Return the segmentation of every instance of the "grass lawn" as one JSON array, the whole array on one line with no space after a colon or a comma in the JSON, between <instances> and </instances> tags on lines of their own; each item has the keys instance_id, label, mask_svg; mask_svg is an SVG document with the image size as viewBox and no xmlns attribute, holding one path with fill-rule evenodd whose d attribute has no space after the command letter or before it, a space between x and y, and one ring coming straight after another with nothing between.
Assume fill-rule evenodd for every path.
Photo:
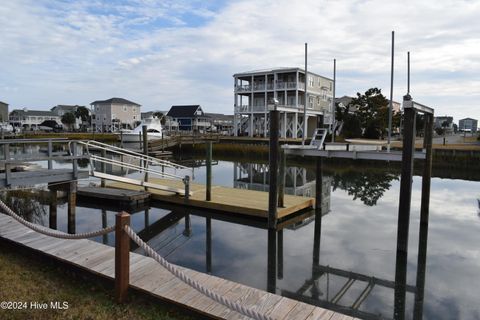
<instances>
[{"instance_id":1,"label":"grass lawn","mask_svg":"<svg viewBox=\"0 0 480 320\"><path fill-rule=\"evenodd\" d=\"M0 309L0 319L115 319L193 319L172 306L167 306L147 297L143 297L138 294L129 292L129 303L121 305L115 303L112 286L89 277L85 279L73 271L67 271L65 267L55 266L52 262L40 260L36 257L27 253L19 253L16 249L4 244L0 244L0 301L10 301L27 302L27 310L6 310ZM62 310L55 310L49 307L45 310L35 310L30 308L30 302L49 303L57 301L68 303L68 309Z\"/></svg>"}]
</instances>

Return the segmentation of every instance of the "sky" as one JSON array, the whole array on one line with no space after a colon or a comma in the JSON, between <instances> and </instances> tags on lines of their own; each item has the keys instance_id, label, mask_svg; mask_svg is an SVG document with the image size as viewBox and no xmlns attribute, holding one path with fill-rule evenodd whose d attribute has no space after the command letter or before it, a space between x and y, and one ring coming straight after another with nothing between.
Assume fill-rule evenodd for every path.
<instances>
[{"instance_id":1,"label":"sky","mask_svg":"<svg viewBox=\"0 0 480 320\"><path fill-rule=\"evenodd\" d=\"M142 111L168 110L171 105L200 104L206 112L233 114L233 74L250 70L278 67L304 67L304 43L308 43L308 70L325 76L333 78L333 59L337 59L337 75L336 96L352 95L377 86L388 99L390 92L391 32L395 30L395 65L393 99L400 102L406 93L407 50L411 52L411 94L414 100L434 108L436 115L452 115L455 122L464 117L480 118L480 1L476 0L310 0L300 1L282 0L265 1L259 0L219 1L215 0L189 1L122 0L114 1L90 0L17 0L1 2L0 11L0 100L10 104L10 109L21 108L44 110L59 104L89 105L92 101L120 97L142 104Z\"/></svg>"}]
</instances>

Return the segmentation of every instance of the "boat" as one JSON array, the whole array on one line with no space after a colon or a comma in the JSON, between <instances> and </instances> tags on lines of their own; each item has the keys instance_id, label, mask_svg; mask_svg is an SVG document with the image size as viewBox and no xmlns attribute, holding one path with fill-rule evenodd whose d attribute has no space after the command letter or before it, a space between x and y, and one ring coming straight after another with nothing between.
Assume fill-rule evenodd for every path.
<instances>
[{"instance_id":1,"label":"boat","mask_svg":"<svg viewBox=\"0 0 480 320\"><path fill-rule=\"evenodd\" d=\"M141 123L137 127L132 130L121 130L119 134L119 140L122 140L124 142L140 142L140 135L142 134L143 126L147 127L147 141L162 139L163 128L161 124L160 119L156 117L152 117L150 118L143 119Z\"/></svg>"}]
</instances>

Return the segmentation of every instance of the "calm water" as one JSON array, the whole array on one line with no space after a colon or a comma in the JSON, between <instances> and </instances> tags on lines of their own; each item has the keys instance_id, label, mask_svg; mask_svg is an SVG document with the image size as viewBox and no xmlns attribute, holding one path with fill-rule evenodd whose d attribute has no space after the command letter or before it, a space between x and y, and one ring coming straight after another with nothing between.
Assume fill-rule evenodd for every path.
<instances>
[{"instance_id":1,"label":"calm water","mask_svg":"<svg viewBox=\"0 0 480 320\"><path fill-rule=\"evenodd\" d=\"M315 236L314 215L302 224L290 225L278 233L269 233L261 223L250 225L226 221L201 211L155 204L146 210L141 209L132 215L132 225L154 248L171 262L255 287L334 309L358 310L358 314L370 318L392 318L394 309L393 282L395 278L396 241L399 185L399 174L376 168L351 168L347 170L326 170L323 180L325 193L323 207L327 213L322 217L321 236ZM423 319L480 319L480 306L478 302L480 279L477 275L480 268L479 232L480 228L477 200L480 196L480 182L451 179L433 178L430 205L429 235L427 248L426 279L423 312ZM213 184L260 190L266 187L267 177L264 166L221 161L213 167ZM414 176L407 272L407 283L415 287L417 271L420 197L421 177ZM81 204L76 212L76 232L95 230L104 225L112 225L118 208L91 208ZM309 169L291 167L288 171L287 193L310 195L315 191L314 173ZM67 231L66 204L58 204L58 230ZM48 226L48 205L43 205L32 219ZM413 319L414 293L407 293L406 318ZM205 167L195 168L195 182L205 181ZM111 234L94 240L112 245L115 240ZM372 290L365 290L372 278L386 281L377 281ZM362 292L369 293L364 300L358 299ZM346 293L340 297L337 293L347 287ZM357 279L345 286L350 276ZM57 168L66 164L54 164Z\"/></svg>"}]
</instances>

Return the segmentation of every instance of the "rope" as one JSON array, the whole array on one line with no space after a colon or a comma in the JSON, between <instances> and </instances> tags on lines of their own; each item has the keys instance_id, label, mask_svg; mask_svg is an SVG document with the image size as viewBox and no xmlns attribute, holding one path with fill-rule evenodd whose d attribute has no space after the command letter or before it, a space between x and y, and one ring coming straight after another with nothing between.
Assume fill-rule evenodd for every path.
<instances>
[{"instance_id":1,"label":"rope","mask_svg":"<svg viewBox=\"0 0 480 320\"><path fill-rule=\"evenodd\" d=\"M20 223L29 228L45 235L57 238L66 239L84 239L98 236L102 235L107 234L115 230L115 226L111 226L97 231L91 232L82 233L74 234L69 234L57 231L53 231L50 229L27 221L18 215L13 211L0 199L0 207L3 211L7 213L13 218Z\"/></svg>"},{"instance_id":2,"label":"rope","mask_svg":"<svg viewBox=\"0 0 480 320\"><path fill-rule=\"evenodd\" d=\"M170 263L157 253L147 244L127 225L126 225L124 229L131 239L145 251L147 255L151 257L159 263L176 277L188 285L215 301L241 314L257 320L272 320L272 318L264 314L262 314L251 308L248 308L233 301L205 287L188 276L176 266Z\"/></svg>"}]
</instances>

